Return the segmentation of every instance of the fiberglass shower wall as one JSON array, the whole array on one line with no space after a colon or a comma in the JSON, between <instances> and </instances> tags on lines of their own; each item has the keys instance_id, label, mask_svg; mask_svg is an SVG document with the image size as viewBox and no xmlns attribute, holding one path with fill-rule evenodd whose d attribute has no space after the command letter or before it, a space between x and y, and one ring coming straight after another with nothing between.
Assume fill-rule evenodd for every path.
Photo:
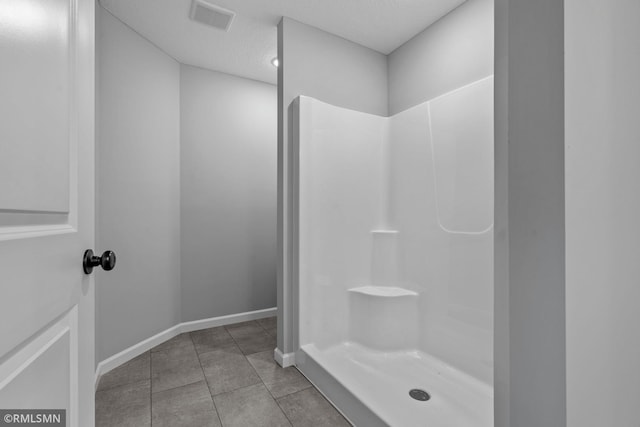
<instances>
[{"instance_id":1,"label":"fiberglass shower wall","mask_svg":"<svg viewBox=\"0 0 640 427\"><path fill-rule=\"evenodd\" d=\"M298 98L298 139L294 145L296 164L294 175L297 187L299 346L313 346L319 351L346 342L361 345L374 351L419 351L430 354L488 384L492 384L493 348L493 78L488 77L387 118L340 108L306 97Z\"/></svg>"}]
</instances>

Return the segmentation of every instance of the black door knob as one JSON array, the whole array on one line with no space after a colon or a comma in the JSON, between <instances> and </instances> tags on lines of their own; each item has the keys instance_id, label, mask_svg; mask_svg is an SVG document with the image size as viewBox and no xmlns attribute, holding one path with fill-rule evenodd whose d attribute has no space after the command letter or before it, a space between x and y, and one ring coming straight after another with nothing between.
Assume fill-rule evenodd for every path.
<instances>
[{"instance_id":1,"label":"black door knob","mask_svg":"<svg viewBox=\"0 0 640 427\"><path fill-rule=\"evenodd\" d=\"M86 274L91 274L94 267L101 266L103 270L108 271L112 270L115 266L116 262L116 254L112 251L106 251L100 256L95 256L93 250L89 249L85 251L83 258L83 269Z\"/></svg>"}]
</instances>

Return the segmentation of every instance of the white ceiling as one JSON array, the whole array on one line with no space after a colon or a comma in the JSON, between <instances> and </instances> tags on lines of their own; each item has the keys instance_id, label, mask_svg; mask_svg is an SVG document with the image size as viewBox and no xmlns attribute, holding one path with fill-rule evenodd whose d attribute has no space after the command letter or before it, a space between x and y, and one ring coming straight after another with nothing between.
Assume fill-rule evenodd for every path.
<instances>
[{"instance_id":1,"label":"white ceiling","mask_svg":"<svg viewBox=\"0 0 640 427\"><path fill-rule=\"evenodd\" d=\"M283 15L337 35L383 53L388 54L451 10L466 0L207 0L211 3L236 12L236 16L228 33L190 20L189 15L192 0L101 0L101 4L114 15L169 54L182 63L224 72L276 84L276 69L269 63L277 54L277 24Z\"/></svg>"}]
</instances>

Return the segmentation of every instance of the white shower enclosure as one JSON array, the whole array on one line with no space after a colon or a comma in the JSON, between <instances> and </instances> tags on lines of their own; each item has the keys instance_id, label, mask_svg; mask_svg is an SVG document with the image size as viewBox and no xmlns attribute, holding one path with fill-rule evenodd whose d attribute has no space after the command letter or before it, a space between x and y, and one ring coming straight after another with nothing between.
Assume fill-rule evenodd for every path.
<instances>
[{"instance_id":1,"label":"white shower enclosure","mask_svg":"<svg viewBox=\"0 0 640 427\"><path fill-rule=\"evenodd\" d=\"M295 102L293 111L294 253L294 329L297 367L357 426L493 426L493 77L489 76L388 118L340 108L301 95ZM426 390L428 400L415 400L409 393L412 389Z\"/></svg>"}]
</instances>

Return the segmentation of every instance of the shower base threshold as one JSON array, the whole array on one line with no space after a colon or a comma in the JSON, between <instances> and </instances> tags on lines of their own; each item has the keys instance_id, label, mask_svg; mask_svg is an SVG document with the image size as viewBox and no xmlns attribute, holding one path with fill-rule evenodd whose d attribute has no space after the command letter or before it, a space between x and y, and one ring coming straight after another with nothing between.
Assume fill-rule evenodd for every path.
<instances>
[{"instance_id":1,"label":"shower base threshold","mask_svg":"<svg viewBox=\"0 0 640 427\"><path fill-rule=\"evenodd\" d=\"M394 427L493 427L493 391L492 387L450 366L434 357L419 351L396 352L379 352L354 343L346 342L321 350L313 344L303 345L296 355L296 365L305 376L357 427L389 426ZM431 397L425 401L416 400L408 394L413 389L425 390Z\"/></svg>"}]
</instances>

